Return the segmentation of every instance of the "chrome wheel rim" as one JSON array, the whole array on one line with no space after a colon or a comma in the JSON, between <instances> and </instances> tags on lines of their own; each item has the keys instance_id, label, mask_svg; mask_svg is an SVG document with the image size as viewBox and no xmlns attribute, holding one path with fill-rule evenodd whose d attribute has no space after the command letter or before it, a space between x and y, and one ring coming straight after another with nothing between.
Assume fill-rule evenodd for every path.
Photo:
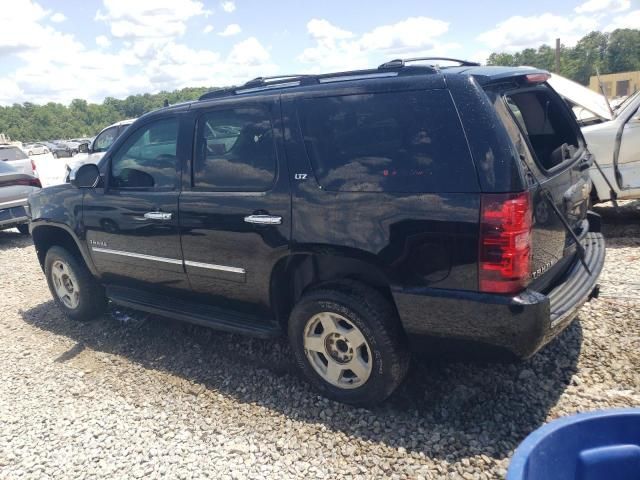
<instances>
[{"instance_id":1,"label":"chrome wheel rim","mask_svg":"<svg viewBox=\"0 0 640 480\"><path fill-rule=\"evenodd\" d=\"M67 307L71 309L77 308L80 299L77 279L74 273L66 263L60 260L57 260L53 262L51 269L51 274L52 280L56 294L61 302Z\"/></svg>"},{"instance_id":2,"label":"chrome wheel rim","mask_svg":"<svg viewBox=\"0 0 640 480\"><path fill-rule=\"evenodd\" d=\"M352 322L343 316L332 312L321 312L310 318L305 327L303 340L305 352L311 366L325 381L334 386L344 389L350 389L360 387L369 379L372 369L373 359L371 349L366 339L358 327Z\"/></svg>"}]
</instances>

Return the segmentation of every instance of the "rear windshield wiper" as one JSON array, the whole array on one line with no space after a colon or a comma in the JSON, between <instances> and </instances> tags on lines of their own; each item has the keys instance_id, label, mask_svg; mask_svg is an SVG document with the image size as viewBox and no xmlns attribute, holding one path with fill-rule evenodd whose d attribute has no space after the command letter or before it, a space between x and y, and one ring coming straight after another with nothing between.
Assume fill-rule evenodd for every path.
<instances>
[{"instance_id":1,"label":"rear windshield wiper","mask_svg":"<svg viewBox=\"0 0 640 480\"><path fill-rule=\"evenodd\" d=\"M563 226L575 242L577 254L580 261L590 276L592 274L586 262L586 250L573 230L571 226L560 210L558 209L552 196L548 189L544 188L527 163L522 154L520 156L522 162L527 169L531 177L534 181L544 199L545 199L561 222Z\"/></svg>"}]
</instances>

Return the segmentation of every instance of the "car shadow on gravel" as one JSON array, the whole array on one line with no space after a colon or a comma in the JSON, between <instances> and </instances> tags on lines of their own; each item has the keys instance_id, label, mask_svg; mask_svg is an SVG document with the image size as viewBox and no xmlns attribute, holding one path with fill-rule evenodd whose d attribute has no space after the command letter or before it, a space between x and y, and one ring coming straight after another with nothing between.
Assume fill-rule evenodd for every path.
<instances>
[{"instance_id":1,"label":"car shadow on gravel","mask_svg":"<svg viewBox=\"0 0 640 480\"><path fill-rule=\"evenodd\" d=\"M31 237L20 233L16 230L0 230L0 252L11 249L20 248L26 248L33 245Z\"/></svg>"},{"instance_id":2,"label":"car shadow on gravel","mask_svg":"<svg viewBox=\"0 0 640 480\"><path fill-rule=\"evenodd\" d=\"M611 203L607 203L596 205L593 209L596 213L600 214L602 218L602 231L607 241L607 248L622 248L632 246L640 246L640 200L619 202L619 207L616 209Z\"/></svg>"},{"instance_id":3,"label":"car shadow on gravel","mask_svg":"<svg viewBox=\"0 0 640 480\"><path fill-rule=\"evenodd\" d=\"M286 340L264 341L225 333L114 307L101 319L83 324L66 319L51 300L21 313L25 321L32 326L73 340L77 344L61 355L52 355L51 361L61 363L86 360L88 350L115 355L148 369L170 374L182 379L182 392L210 396L213 402L217 393L233 397L239 402L256 404L309 424L323 424L330 430L426 456L454 461L462 458L483 455L498 459L506 458L524 437L546 421L549 411L572 380L581 349L582 335L580 323L576 321L556 339L531 359L523 362L491 361L454 361L431 358L415 358L407 379L394 395L382 405L372 410L358 409L319 397L297 376ZM122 368L126 361L121 361L101 368ZM109 375L117 378L118 371Z\"/></svg>"}]
</instances>

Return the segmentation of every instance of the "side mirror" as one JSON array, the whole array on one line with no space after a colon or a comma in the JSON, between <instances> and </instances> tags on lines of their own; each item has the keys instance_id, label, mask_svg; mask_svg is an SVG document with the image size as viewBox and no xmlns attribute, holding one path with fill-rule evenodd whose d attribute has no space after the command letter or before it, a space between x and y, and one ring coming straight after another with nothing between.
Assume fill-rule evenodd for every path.
<instances>
[{"instance_id":1,"label":"side mirror","mask_svg":"<svg viewBox=\"0 0 640 480\"><path fill-rule=\"evenodd\" d=\"M79 153L89 153L89 146L87 143L83 143L79 145L78 150Z\"/></svg>"},{"instance_id":2,"label":"side mirror","mask_svg":"<svg viewBox=\"0 0 640 480\"><path fill-rule=\"evenodd\" d=\"M69 178L70 183L77 188L95 188L98 184L100 180L100 172L98 166L92 163L87 163L71 171Z\"/></svg>"}]
</instances>

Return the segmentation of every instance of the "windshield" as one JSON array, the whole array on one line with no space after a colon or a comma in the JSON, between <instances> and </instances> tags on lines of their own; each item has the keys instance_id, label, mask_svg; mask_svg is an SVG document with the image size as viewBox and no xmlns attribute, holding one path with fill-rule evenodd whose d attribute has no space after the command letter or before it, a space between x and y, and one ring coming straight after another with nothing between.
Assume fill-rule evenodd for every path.
<instances>
[{"instance_id":1,"label":"windshield","mask_svg":"<svg viewBox=\"0 0 640 480\"><path fill-rule=\"evenodd\" d=\"M0 161L10 161L17 160L28 159L28 156L17 147L0 147Z\"/></svg>"},{"instance_id":2,"label":"windshield","mask_svg":"<svg viewBox=\"0 0 640 480\"><path fill-rule=\"evenodd\" d=\"M639 91L628 97L622 102L613 109L619 114L620 113L630 105L633 101L639 97L640 93L640 91Z\"/></svg>"}]
</instances>

